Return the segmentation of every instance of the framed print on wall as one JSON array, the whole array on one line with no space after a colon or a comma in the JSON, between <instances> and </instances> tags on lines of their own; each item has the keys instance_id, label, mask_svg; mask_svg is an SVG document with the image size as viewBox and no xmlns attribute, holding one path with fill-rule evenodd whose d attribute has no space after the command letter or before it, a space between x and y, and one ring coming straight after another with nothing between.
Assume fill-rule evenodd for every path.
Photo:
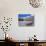
<instances>
[{"instance_id":1,"label":"framed print on wall","mask_svg":"<svg viewBox=\"0 0 46 46\"><path fill-rule=\"evenodd\" d=\"M34 26L34 16L31 14L18 14L18 25L21 26Z\"/></svg>"}]
</instances>

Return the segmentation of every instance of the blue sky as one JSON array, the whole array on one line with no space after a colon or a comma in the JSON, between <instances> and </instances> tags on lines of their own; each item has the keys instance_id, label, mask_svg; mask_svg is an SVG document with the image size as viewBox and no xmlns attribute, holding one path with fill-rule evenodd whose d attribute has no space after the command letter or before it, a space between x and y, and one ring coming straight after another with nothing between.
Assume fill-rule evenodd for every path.
<instances>
[{"instance_id":1,"label":"blue sky","mask_svg":"<svg viewBox=\"0 0 46 46\"><path fill-rule=\"evenodd\" d=\"M19 14L18 17L21 18L29 16L32 17L32 14Z\"/></svg>"}]
</instances>

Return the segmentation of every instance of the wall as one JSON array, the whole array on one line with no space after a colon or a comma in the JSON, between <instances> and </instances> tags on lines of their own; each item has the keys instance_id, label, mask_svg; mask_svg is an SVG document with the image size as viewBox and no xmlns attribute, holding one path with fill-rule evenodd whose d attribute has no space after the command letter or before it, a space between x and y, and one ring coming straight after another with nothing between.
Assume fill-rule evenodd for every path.
<instances>
[{"instance_id":1,"label":"wall","mask_svg":"<svg viewBox=\"0 0 46 46\"><path fill-rule=\"evenodd\" d=\"M0 0L0 17L6 16L7 17L12 17L13 19L12 25L10 31L7 32L11 34L9 35L13 35L10 37L14 37L14 40L16 37L16 40L26 40L30 38L28 37L32 37L35 33L37 35L37 39L42 40L46 39L45 38L45 34L44 36L45 30L44 26L45 28L45 20L44 22L46 13L44 12L46 12L46 8L44 8L45 6L39 8L35 8L31 7L28 0ZM30 27L19 27L18 24L18 20L17 22L18 18L18 14L20 13L29 13L34 14L35 18L35 25ZM3 38L4 39L1 35L0 38L1 40ZM0 34L3 35L1 34L2 32L2 30L1 32Z\"/></svg>"},{"instance_id":2,"label":"wall","mask_svg":"<svg viewBox=\"0 0 46 46\"><path fill-rule=\"evenodd\" d=\"M46 15L44 21L45 19L45 22L44 27L45 25L44 32L44 39L46 39Z\"/></svg>"}]
</instances>

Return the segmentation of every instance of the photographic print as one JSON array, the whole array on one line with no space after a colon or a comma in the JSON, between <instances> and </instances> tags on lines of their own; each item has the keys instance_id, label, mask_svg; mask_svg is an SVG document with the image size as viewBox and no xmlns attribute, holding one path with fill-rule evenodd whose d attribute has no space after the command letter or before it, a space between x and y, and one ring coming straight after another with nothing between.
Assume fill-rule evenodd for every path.
<instances>
[{"instance_id":1,"label":"photographic print","mask_svg":"<svg viewBox=\"0 0 46 46\"><path fill-rule=\"evenodd\" d=\"M21 26L33 26L34 24L34 16L31 14L18 14L18 25Z\"/></svg>"}]
</instances>

